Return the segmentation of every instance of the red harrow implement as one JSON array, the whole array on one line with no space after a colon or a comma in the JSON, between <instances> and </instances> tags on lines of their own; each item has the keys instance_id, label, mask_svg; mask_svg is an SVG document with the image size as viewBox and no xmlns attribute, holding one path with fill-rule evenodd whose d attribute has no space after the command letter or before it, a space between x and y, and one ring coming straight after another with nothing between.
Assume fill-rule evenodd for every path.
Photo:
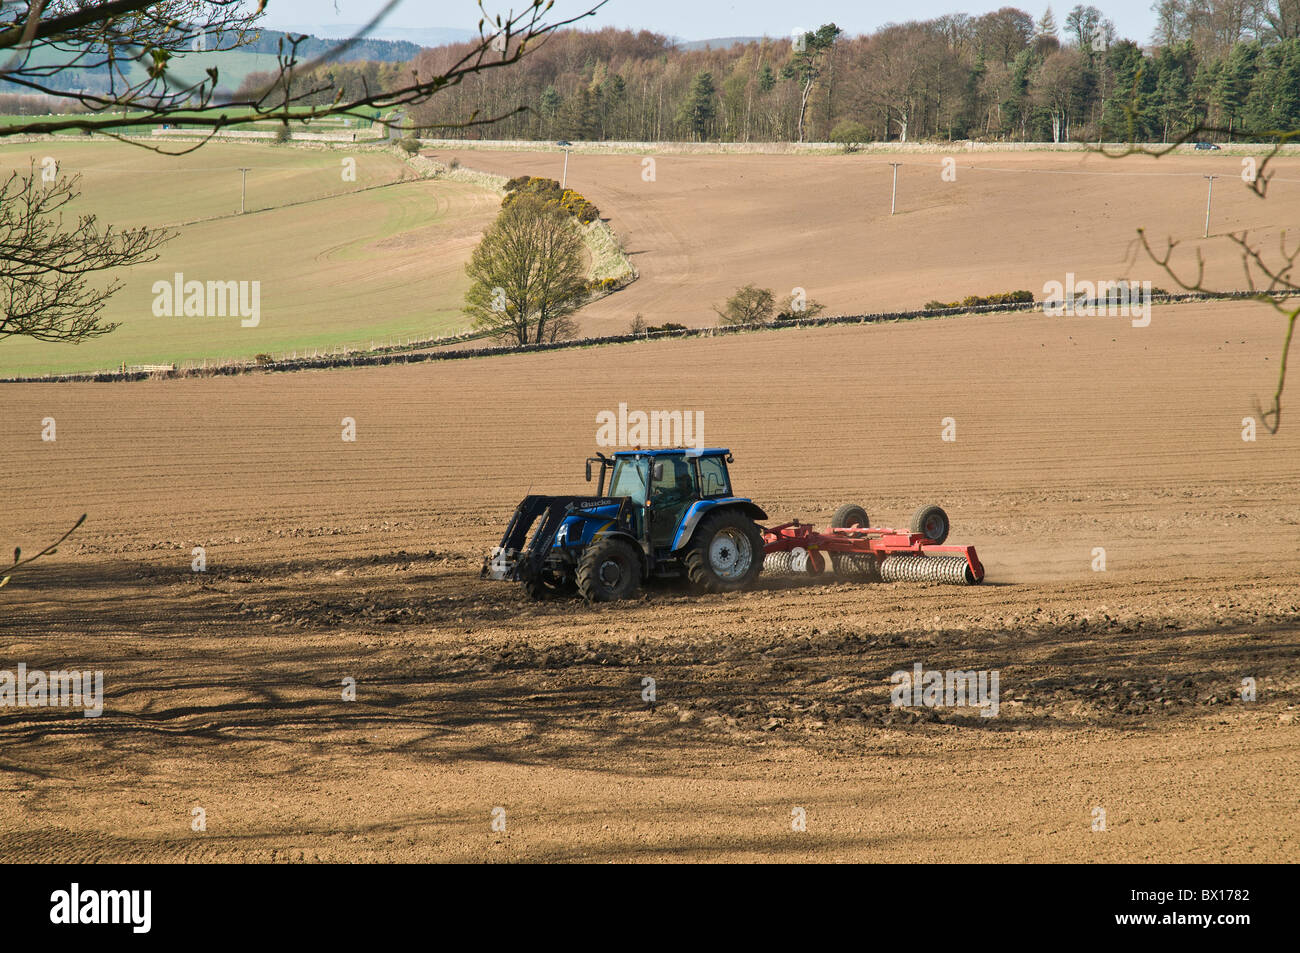
<instances>
[{"instance_id":1,"label":"red harrow implement","mask_svg":"<svg viewBox=\"0 0 1300 953\"><path fill-rule=\"evenodd\" d=\"M984 579L984 569L972 546L943 545L951 528L947 514L939 506L925 505L915 512L908 532L887 528L871 527L864 508L848 503L837 510L827 531L818 531L812 526L797 521L770 528L762 527L765 554L763 574L805 573L818 574L825 570L827 553L836 574L871 581L926 581L975 586Z\"/></svg>"}]
</instances>

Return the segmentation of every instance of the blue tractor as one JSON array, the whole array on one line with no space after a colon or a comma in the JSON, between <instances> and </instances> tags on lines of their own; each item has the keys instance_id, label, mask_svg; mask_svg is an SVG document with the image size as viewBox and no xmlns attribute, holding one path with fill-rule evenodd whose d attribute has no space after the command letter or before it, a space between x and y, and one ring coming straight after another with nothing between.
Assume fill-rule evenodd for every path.
<instances>
[{"instance_id":1,"label":"blue tractor","mask_svg":"<svg viewBox=\"0 0 1300 953\"><path fill-rule=\"evenodd\" d=\"M599 481L596 496L527 496L518 506L498 547L483 561L482 578L519 581L529 595L537 600L575 591L590 603L628 599L650 578L685 578L703 591L720 592L740 590L754 583L764 564L764 540L756 520L767 520L767 514L751 500L733 495L728 466L734 459L727 448L636 450L589 458L586 463L586 481L591 482L593 464L599 464Z\"/></svg>"}]
</instances>

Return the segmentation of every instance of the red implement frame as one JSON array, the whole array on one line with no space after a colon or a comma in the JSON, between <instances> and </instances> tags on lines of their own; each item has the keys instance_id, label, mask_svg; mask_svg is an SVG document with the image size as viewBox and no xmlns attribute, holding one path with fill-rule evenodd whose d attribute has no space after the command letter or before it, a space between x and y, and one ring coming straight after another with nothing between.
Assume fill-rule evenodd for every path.
<instances>
[{"instance_id":1,"label":"red implement frame","mask_svg":"<svg viewBox=\"0 0 1300 953\"><path fill-rule=\"evenodd\" d=\"M891 555L960 555L965 558L976 582L983 581L984 571L973 546L936 545L929 542L924 534L904 532L889 528L832 528L818 532L813 526L796 521L771 528L760 527L763 533L765 554L788 551L801 547L809 553L809 571L820 572L826 567L821 552L876 556L878 562Z\"/></svg>"}]
</instances>

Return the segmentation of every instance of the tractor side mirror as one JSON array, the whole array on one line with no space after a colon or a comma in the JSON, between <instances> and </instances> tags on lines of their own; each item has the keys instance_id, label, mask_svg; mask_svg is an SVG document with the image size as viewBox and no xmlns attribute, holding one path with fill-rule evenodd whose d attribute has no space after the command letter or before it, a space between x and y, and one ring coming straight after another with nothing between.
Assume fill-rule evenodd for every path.
<instances>
[{"instance_id":1,"label":"tractor side mirror","mask_svg":"<svg viewBox=\"0 0 1300 953\"><path fill-rule=\"evenodd\" d=\"M585 472L586 482L591 482L592 478L592 473L591 462L589 458L585 464Z\"/></svg>"},{"instance_id":2,"label":"tractor side mirror","mask_svg":"<svg viewBox=\"0 0 1300 953\"><path fill-rule=\"evenodd\" d=\"M657 462L653 464L652 471L652 480L655 482L659 482L663 479L664 465L662 462Z\"/></svg>"}]
</instances>

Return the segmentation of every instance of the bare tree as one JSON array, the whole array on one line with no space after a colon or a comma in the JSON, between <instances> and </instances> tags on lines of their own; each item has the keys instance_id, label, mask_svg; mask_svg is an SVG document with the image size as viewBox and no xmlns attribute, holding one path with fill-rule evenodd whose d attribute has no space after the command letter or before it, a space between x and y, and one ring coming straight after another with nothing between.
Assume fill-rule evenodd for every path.
<instances>
[{"instance_id":1,"label":"bare tree","mask_svg":"<svg viewBox=\"0 0 1300 953\"><path fill-rule=\"evenodd\" d=\"M595 13L608 0L598 0L586 12L552 23L545 22L554 0L532 0L522 13L490 16L480 1L480 39L441 71L404 73L399 81L374 87L333 88L327 74L316 67L338 58L401 3L390 0L357 36L331 49L324 57L300 62L296 49L307 38L290 36L280 43L277 73L264 88L218 102L219 68L207 68L201 76L184 76L172 61L183 63L187 51L236 49L250 40L267 1L229 0L18 0L4 5L0 18L0 78L28 93L46 94L85 111L82 115L56 116L0 127L0 137L83 129L114 135L164 122L182 110L186 126L212 130L259 120L277 119L286 124L337 115L371 119L375 111L420 105L467 77L512 65L551 33ZM109 71L108 86L102 91L67 90L55 78L70 69ZM452 129L490 123L502 117L475 114L444 124ZM522 102L502 115L526 110Z\"/></svg>"},{"instance_id":2,"label":"bare tree","mask_svg":"<svg viewBox=\"0 0 1300 953\"><path fill-rule=\"evenodd\" d=\"M776 303L774 294L772 290L749 284L737 290L726 302L722 308L713 308L724 324L731 325L760 324L772 321Z\"/></svg>"},{"instance_id":3,"label":"bare tree","mask_svg":"<svg viewBox=\"0 0 1300 953\"><path fill-rule=\"evenodd\" d=\"M76 342L112 331L117 325L100 320L105 303L122 285L116 279L101 287L89 287L86 280L97 273L156 260L156 248L172 236L164 230L140 228L115 231L112 226L101 227L94 215L81 215L73 227L65 229L62 212L78 195L75 189L77 178L60 177L48 185L40 181L33 165L25 176L14 171L0 188L0 339L15 335L46 341Z\"/></svg>"},{"instance_id":4,"label":"bare tree","mask_svg":"<svg viewBox=\"0 0 1300 953\"><path fill-rule=\"evenodd\" d=\"M1300 37L1300 0L1266 0L1261 11L1261 16L1264 22L1263 30L1268 36L1281 40Z\"/></svg>"},{"instance_id":5,"label":"bare tree","mask_svg":"<svg viewBox=\"0 0 1300 953\"><path fill-rule=\"evenodd\" d=\"M1261 422L1271 434L1279 429L1286 382L1288 359L1300 310L1300 276L1295 273L1300 257L1300 246L1288 249L1285 231L1280 237L1277 254L1271 254L1244 231L1225 236L1239 251L1248 288L1254 298L1279 312L1285 321L1277 383L1269 407L1256 404ZM1210 294L1223 294L1205 284L1203 255L1197 250L1195 276L1181 274L1173 261L1178 242L1167 239L1163 250L1156 251L1144 229L1138 228L1139 241L1144 253L1176 283L1187 291ZM1255 141L1272 143L1266 155L1241 176L1247 188L1260 199L1267 198L1268 184L1273 174L1270 167L1285 145L1300 139L1300 130L1253 130ZM1206 134L1223 134L1229 130L1206 124L1197 124L1170 144L1152 147L1133 142L1118 151L1095 146L1093 150L1115 159L1138 154L1159 157L1166 155L1185 143L1198 140Z\"/></svg>"},{"instance_id":6,"label":"bare tree","mask_svg":"<svg viewBox=\"0 0 1300 953\"><path fill-rule=\"evenodd\" d=\"M9 583L14 573L43 557L55 554L58 546L62 544L71 534L83 524L87 517L84 512L73 526L54 543L33 555L23 559L21 547L15 547L12 564L3 571L4 575L0 577L0 587L3 587Z\"/></svg>"},{"instance_id":7,"label":"bare tree","mask_svg":"<svg viewBox=\"0 0 1300 953\"><path fill-rule=\"evenodd\" d=\"M519 193L502 211L471 256L465 270L473 282L467 294L465 311L477 328L520 345L550 342L572 335L575 326L569 317L587 296L584 244L571 215L558 204L531 193Z\"/></svg>"},{"instance_id":8,"label":"bare tree","mask_svg":"<svg viewBox=\"0 0 1300 953\"><path fill-rule=\"evenodd\" d=\"M926 49L929 37L923 24L912 22L906 24L886 26L873 37L863 56L868 69L860 94L864 107L868 102L878 108L895 127L900 141L906 142L922 97L927 61Z\"/></svg>"},{"instance_id":9,"label":"bare tree","mask_svg":"<svg viewBox=\"0 0 1300 953\"><path fill-rule=\"evenodd\" d=\"M1270 404L1266 409L1256 401L1256 411L1268 432L1276 433L1280 425L1283 392L1285 387L1288 357L1300 309L1300 278L1295 273L1300 247L1288 248L1285 231L1281 234L1277 254L1272 256L1245 231L1227 235L1228 240L1239 250L1249 291L1254 292L1254 299L1266 303L1285 318L1285 327L1278 379ZM1152 246L1144 229L1138 229L1139 239L1145 253L1171 277L1183 290L1214 295L1223 293L1206 285L1204 277L1204 260L1198 248L1196 257L1196 272L1194 277L1180 273L1172 262L1178 242L1168 239L1163 250L1158 251Z\"/></svg>"},{"instance_id":10,"label":"bare tree","mask_svg":"<svg viewBox=\"0 0 1300 953\"><path fill-rule=\"evenodd\" d=\"M1029 43L1034 33L1034 20L1026 13L1014 7L1004 7L995 12L978 17L975 22L975 41L988 60L1009 65Z\"/></svg>"},{"instance_id":11,"label":"bare tree","mask_svg":"<svg viewBox=\"0 0 1300 953\"><path fill-rule=\"evenodd\" d=\"M261 88L245 89L231 101L217 101L219 69L207 68L201 77L184 77L176 66L190 50L232 50L251 41L266 4L234 0L20 0L0 6L0 83L77 112L0 126L0 138L74 130L103 133L162 153L167 149L125 135L167 120L183 111L185 124L209 131L199 143L181 148L177 154L195 150L224 127L271 117L287 124L333 116L373 117L376 110L391 110L399 122L404 108L420 105L468 77L514 64L559 28L593 14L606 0L600 0L584 13L556 23L544 22L553 0L533 0L522 13L490 18L480 3L480 38L439 71L390 72L388 83L337 85L320 65L341 55L400 2L391 0L362 32L316 60L300 64L296 51L305 36L281 40L277 71ZM61 212L76 196L76 179L37 184L34 172L23 178L13 174L0 191L0 338L18 334L42 340L74 342L111 331L116 326L99 320L104 303L121 287L115 281L102 288L87 287L86 278L93 273L154 260L153 251L171 236L163 231L143 228L119 231L99 226L94 216L82 215L74 228L64 229ZM107 77L99 90L68 90L60 76L70 70L94 71ZM502 116L473 113L442 125L460 128L494 122ZM521 102L506 115L528 108Z\"/></svg>"},{"instance_id":12,"label":"bare tree","mask_svg":"<svg viewBox=\"0 0 1300 953\"><path fill-rule=\"evenodd\" d=\"M1058 143L1069 137L1069 123L1079 98L1078 91L1079 79L1083 66L1084 55L1077 49L1062 49L1049 53L1031 82L1034 102L1049 114L1052 128L1053 142Z\"/></svg>"}]
</instances>

